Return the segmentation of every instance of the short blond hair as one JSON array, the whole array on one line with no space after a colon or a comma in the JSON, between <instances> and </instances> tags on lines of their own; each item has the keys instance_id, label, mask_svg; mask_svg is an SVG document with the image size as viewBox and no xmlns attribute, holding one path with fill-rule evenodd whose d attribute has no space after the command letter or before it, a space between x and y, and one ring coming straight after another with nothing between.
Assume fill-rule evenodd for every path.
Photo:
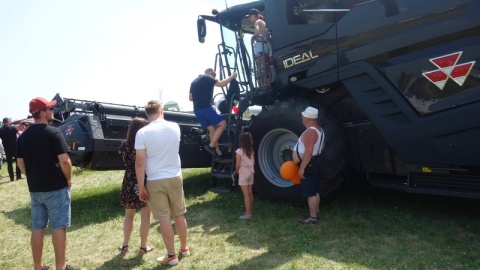
<instances>
[{"instance_id":1,"label":"short blond hair","mask_svg":"<svg viewBox=\"0 0 480 270\"><path fill-rule=\"evenodd\" d=\"M213 72L215 71L211 68L207 68L204 72L206 74L211 74L209 73Z\"/></svg>"},{"instance_id":2,"label":"short blond hair","mask_svg":"<svg viewBox=\"0 0 480 270\"><path fill-rule=\"evenodd\" d=\"M147 116L150 115L161 112L162 108L162 107L161 103L157 100L151 100L146 104L145 109Z\"/></svg>"}]
</instances>

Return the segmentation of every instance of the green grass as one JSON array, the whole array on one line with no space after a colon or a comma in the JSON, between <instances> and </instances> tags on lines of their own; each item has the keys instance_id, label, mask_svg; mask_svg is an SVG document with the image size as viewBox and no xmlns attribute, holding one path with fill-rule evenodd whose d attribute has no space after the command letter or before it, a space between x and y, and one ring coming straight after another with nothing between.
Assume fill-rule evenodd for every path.
<instances>
[{"instance_id":1,"label":"green grass","mask_svg":"<svg viewBox=\"0 0 480 270\"><path fill-rule=\"evenodd\" d=\"M358 184L350 186L334 201L321 206L320 221L318 225L301 226L296 222L306 215L308 209L256 199L254 209L254 219L243 221L237 219L244 212L241 192L230 194L217 194L209 191L209 169L183 169L188 211L186 215L189 228L189 245L193 255L182 260L174 269L480 269L480 200L415 195L368 187ZM156 247L154 251L142 256L137 253L139 214L136 218L129 253L122 255L116 249L122 242L122 225L124 209L119 205L119 195L123 171L75 172L72 194L72 225L68 230L67 260L69 264L86 269L167 269L154 261L165 253L158 222L152 221L149 242ZM5 178L0 181L0 246L0 269L32 269L30 245L30 215L28 190L25 180L10 182ZM44 251L44 262L50 265L54 263L53 250L50 239L51 232L48 228ZM7 175L5 165L0 174Z\"/></svg>"}]
</instances>

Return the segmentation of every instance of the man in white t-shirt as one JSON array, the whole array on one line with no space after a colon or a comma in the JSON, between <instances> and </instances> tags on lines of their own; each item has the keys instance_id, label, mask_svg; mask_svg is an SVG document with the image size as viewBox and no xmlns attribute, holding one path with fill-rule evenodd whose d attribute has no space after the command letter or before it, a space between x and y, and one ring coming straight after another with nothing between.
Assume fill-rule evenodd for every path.
<instances>
[{"instance_id":1,"label":"man in white t-shirt","mask_svg":"<svg viewBox=\"0 0 480 270\"><path fill-rule=\"evenodd\" d=\"M186 256L190 255L187 245L187 222L184 216L186 210L183 186L183 180L181 172L181 164L179 154L180 134L180 129L178 124L164 119L162 107L159 101L153 100L148 102L145 108L149 124L138 131L135 139L136 159L135 164L137 180L139 188L139 196L140 200L148 202L154 218L160 222L160 228L167 252L166 256L157 258L157 261L163 264L174 265L178 264L178 258L175 251L174 242L174 233L171 222L171 217L173 216L177 233L180 241L180 250L179 255ZM146 187L144 184L146 174L147 176L147 182Z\"/></svg>"}]
</instances>

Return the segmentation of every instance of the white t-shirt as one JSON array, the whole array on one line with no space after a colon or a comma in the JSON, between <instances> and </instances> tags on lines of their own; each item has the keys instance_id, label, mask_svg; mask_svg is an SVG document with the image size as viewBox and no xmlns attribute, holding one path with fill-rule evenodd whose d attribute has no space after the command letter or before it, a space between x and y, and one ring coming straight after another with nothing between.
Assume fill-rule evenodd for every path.
<instances>
[{"instance_id":1,"label":"white t-shirt","mask_svg":"<svg viewBox=\"0 0 480 270\"><path fill-rule=\"evenodd\" d=\"M239 148L234 152L241 156L240 163L239 174L255 173L254 172L254 159L252 158L250 158L244 154L244 152L242 148ZM252 157L253 155L255 153L252 153Z\"/></svg>"},{"instance_id":2,"label":"white t-shirt","mask_svg":"<svg viewBox=\"0 0 480 270\"><path fill-rule=\"evenodd\" d=\"M159 119L150 123L146 126L142 128L137 132L135 140L135 149L146 149L146 161L145 168L147 176L147 180L157 180L181 176L181 163L179 154L180 132L179 124L173 122L167 121L163 119Z\"/></svg>"}]
</instances>

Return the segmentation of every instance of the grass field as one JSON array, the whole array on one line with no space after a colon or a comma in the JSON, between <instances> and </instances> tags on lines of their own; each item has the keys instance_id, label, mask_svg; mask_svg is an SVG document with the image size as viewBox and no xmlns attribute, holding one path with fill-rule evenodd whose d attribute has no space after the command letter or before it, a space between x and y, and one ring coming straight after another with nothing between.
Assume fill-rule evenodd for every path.
<instances>
[{"instance_id":1,"label":"grass field","mask_svg":"<svg viewBox=\"0 0 480 270\"><path fill-rule=\"evenodd\" d=\"M184 169L184 184L188 208L186 215L189 227L189 244L192 256L183 259L174 269L480 269L480 200L415 195L373 188L358 184L350 185L332 202L321 206L319 225L301 226L297 222L307 214L308 209L256 199L253 220L237 220L243 212L243 201L241 192L230 194L217 194L209 191L209 169ZM156 258L164 255L165 251L160 235L158 222L152 222L148 243L157 247L154 251L143 256L138 254L139 238L138 234L139 216L135 218L135 225L130 244L130 252L124 255L119 253L116 248L122 244L122 233L123 209L119 204L119 195L123 171L75 172L72 194L72 226L68 229L67 262L83 269L159 269L170 268L157 264ZM26 180L10 182L5 178L0 181L0 269L32 269L30 245L30 219L29 198ZM49 265L54 264L53 250L50 239L51 232L48 228L44 251L44 262ZM0 174L7 176L5 164Z\"/></svg>"}]
</instances>

